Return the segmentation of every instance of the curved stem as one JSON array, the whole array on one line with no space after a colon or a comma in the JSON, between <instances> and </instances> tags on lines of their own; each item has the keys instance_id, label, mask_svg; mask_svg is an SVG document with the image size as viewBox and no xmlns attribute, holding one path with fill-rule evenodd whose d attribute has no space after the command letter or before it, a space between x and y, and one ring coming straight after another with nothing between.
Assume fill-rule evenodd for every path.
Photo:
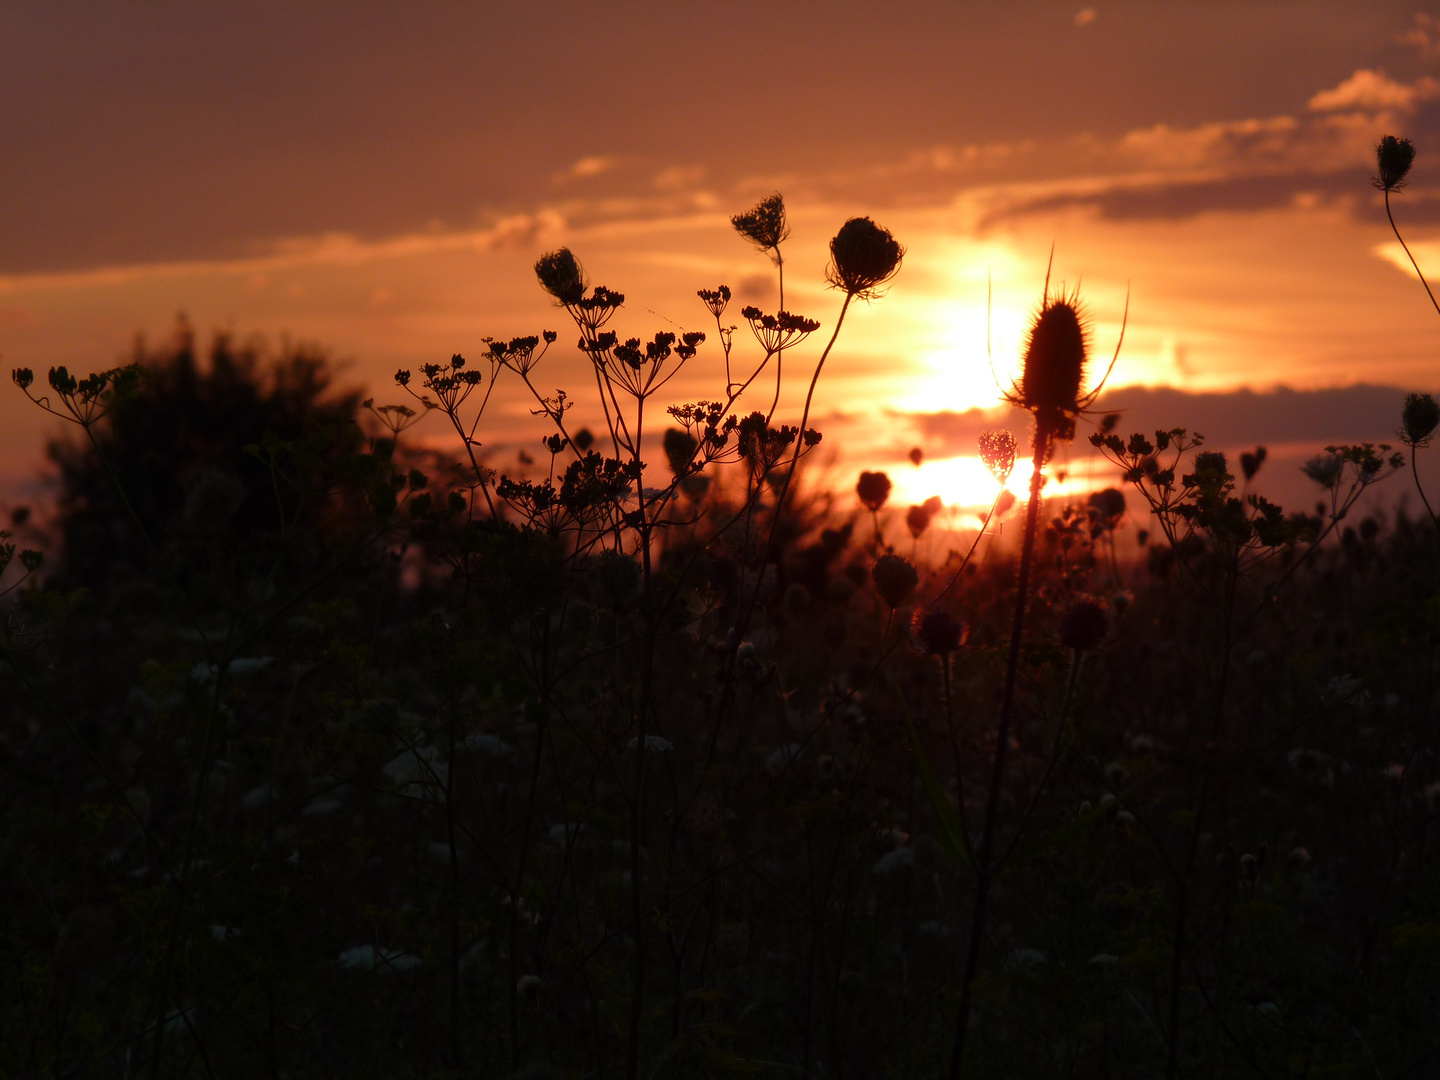
<instances>
[{"instance_id":1,"label":"curved stem","mask_svg":"<svg viewBox=\"0 0 1440 1080\"><path fill-rule=\"evenodd\" d=\"M1384 195L1387 218L1397 239L1401 244L1437 312L1440 313L1440 302L1438 302L1418 264L1395 224L1391 210L1389 197L1390 191L1386 190Z\"/></svg>"},{"instance_id":2,"label":"curved stem","mask_svg":"<svg viewBox=\"0 0 1440 1080\"><path fill-rule=\"evenodd\" d=\"M1417 454L1418 446L1411 446L1411 452L1412 476L1414 477L1415 485L1424 505L1432 520L1433 524L1440 528L1440 522L1437 518L1420 483L1418 476Z\"/></svg>"}]
</instances>

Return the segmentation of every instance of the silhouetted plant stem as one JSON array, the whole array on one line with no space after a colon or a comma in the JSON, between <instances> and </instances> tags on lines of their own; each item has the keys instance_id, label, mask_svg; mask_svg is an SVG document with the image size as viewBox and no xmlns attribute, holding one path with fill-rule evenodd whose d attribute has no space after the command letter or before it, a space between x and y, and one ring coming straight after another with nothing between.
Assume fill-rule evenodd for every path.
<instances>
[{"instance_id":1,"label":"silhouetted plant stem","mask_svg":"<svg viewBox=\"0 0 1440 1080\"><path fill-rule=\"evenodd\" d=\"M1417 262L1400 233L1394 221L1390 205L1390 191L1387 187L1384 192L1384 199L1387 218L1397 239L1401 244L1436 310L1440 314L1440 302L1438 302Z\"/></svg>"},{"instance_id":2,"label":"silhouetted plant stem","mask_svg":"<svg viewBox=\"0 0 1440 1080\"><path fill-rule=\"evenodd\" d=\"M1416 488L1428 513L1432 520L1432 524L1440 528L1440 522L1429 502L1419 480L1418 473L1418 457L1417 448L1412 446L1410 456L1412 468L1412 475L1414 479Z\"/></svg>"},{"instance_id":3,"label":"silhouetted plant stem","mask_svg":"<svg viewBox=\"0 0 1440 1080\"><path fill-rule=\"evenodd\" d=\"M950 1080L960 1080L969 1018L973 1004L973 986L977 973L989 892L993 878L994 835L1008 746L1035 538L1043 479L1043 466L1048 456L1051 435L1043 423L1037 423L1026 522L1017 581L1015 607L993 766L982 827L977 862L976 892L960 989L961 999L956 1018L950 1069Z\"/></svg>"}]
</instances>

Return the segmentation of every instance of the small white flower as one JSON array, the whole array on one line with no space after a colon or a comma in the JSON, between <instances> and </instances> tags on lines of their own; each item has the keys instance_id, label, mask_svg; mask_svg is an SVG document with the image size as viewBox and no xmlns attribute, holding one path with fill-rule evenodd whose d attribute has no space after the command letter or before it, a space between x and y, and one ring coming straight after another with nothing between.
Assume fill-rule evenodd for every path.
<instances>
[{"instance_id":1,"label":"small white flower","mask_svg":"<svg viewBox=\"0 0 1440 1080\"><path fill-rule=\"evenodd\" d=\"M1119 964L1119 958L1115 954L1105 953L1101 953L1092 957L1088 960L1087 965L1092 968L1103 969L1107 969L1115 967Z\"/></svg>"},{"instance_id":2,"label":"small white flower","mask_svg":"<svg viewBox=\"0 0 1440 1080\"><path fill-rule=\"evenodd\" d=\"M229 676L242 676L252 674L264 669L274 662L274 657L235 657L223 668ZM198 682L207 682L215 678L221 667L203 661L192 667L191 678Z\"/></svg>"},{"instance_id":3,"label":"small white flower","mask_svg":"<svg viewBox=\"0 0 1440 1080\"><path fill-rule=\"evenodd\" d=\"M1018 965L1032 968L1044 965L1049 961L1046 952L1029 948L1020 948L1013 951L1010 956L1011 961Z\"/></svg>"},{"instance_id":4,"label":"small white flower","mask_svg":"<svg viewBox=\"0 0 1440 1080\"><path fill-rule=\"evenodd\" d=\"M212 937L218 941L225 941L240 935L241 931L237 928L229 927L224 925L216 924L211 927Z\"/></svg>"},{"instance_id":5,"label":"small white flower","mask_svg":"<svg viewBox=\"0 0 1440 1080\"><path fill-rule=\"evenodd\" d=\"M1256 1010L1263 1015L1270 1017L1278 1016L1280 1012L1278 1005L1270 1001L1264 1001L1255 1006Z\"/></svg>"},{"instance_id":6,"label":"small white flower","mask_svg":"<svg viewBox=\"0 0 1440 1080\"><path fill-rule=\"evenodd\" d=\"M328 815L337 812L343 808L343 803L338 799L327 797L321 797L312 800L302 811L303 816L311 817Z\"/></svg>"}]
</instances>

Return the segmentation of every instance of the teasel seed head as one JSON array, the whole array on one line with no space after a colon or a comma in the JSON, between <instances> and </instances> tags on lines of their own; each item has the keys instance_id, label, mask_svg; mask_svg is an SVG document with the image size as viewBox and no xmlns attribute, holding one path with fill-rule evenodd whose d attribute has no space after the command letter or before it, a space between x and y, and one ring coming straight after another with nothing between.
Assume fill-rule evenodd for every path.
<instances>
[{"instance_id":1,"label":"teasel seed head","mask_svg":"<svg viewBox=\"0 0 1440 1080\"><path fill-rule=\"evenodd\" d=\"M1031 326L1025 348L1018 404L1036 416L1038 438L1042 436L1051 441L1067 441L1073 437L1090 346L1090 331L1077 293L1052 297L1047 292Z\"/></svg>"}]
</instances>

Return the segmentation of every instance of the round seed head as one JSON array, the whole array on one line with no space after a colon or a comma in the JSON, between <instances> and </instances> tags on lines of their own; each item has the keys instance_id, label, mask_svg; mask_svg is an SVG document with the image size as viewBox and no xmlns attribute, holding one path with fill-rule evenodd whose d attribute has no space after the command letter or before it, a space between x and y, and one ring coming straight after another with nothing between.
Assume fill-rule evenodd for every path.
<instances>
[{"instance_id":1,"label":"round seed head","mask_svg":"<svg viewBox=\"0 0 1440 1080\"><path fill-rule=\"evenodd\" d=\"M1431 436L1440 424L1440 406L1429 393L1407 393L1402 413L1402 439L1413 447L1428 445Z\"/></svg>"},{"instance_id":2,"label":"round seed head","mask_svg":"<svg viewBox=\"0 0 1440 1080\"><path fill-rule=\"evenodd\" d=\"M959 648L963 634L963 626L960 620L950 613L941 609L916 613L913 625L916 640L929 655L945 656Z\"/></svg>"},{"instance_id":3,"label":"round seed head","mask_svg":"<svg viewBox=\"0 0 1440 1080\"><path fill-rule=\"evenodd\" d=\"M1397 191L1404 187L1407 175L1414 161L1415 149L1409 139L1385 135L1376 148L1378 171L1372 182L1379 189L1386 192Z\"/></svg>"},{"instance_id":4,"label":"round seed head","mask_svg":"<svg viewBox=\"0 0 1440 1080\"><path fill-rule=\"evenodd\" d=\"M847 220L830 243L831 260L826 272L827 282L851 296L871 298L897 273L904 254L904 248L889 231L877 225L869 217L858 217Z\"/></svg>"},{"instance_id":5,"label":"round seed head","mask_svg":"<svg viewBox=\"0 0 1440 1080\"><path fill-rule=\"evenodd\" d=\"M891 608L897 607L909 597L919 583L919 576L914 566L907 560L897 555L889 554L880 556L872 570L872 578L880 595Z\"/></svg>"},{"instance_id":6,"label":"round seed head","mask_svg":"<svg viewBox=\"0 0 1440 1080\"><path fill-rule=\"evenodd\" d=\"M857 485L856 490L861 502L872 512L877 512L887 502L892 486L887 474L880 472L862 472Z\"/></svg>"},{"instance_id":7,"label":"round seed head","mask_svg":"<svg viewBox=\"0 0 1440 1080\"><path fill-rule=\"evenodd\" d=\"M1103 642L1110 632L1110 617L1106 607L1100 602L1086 597L1073 602L1062 615L1058 628L1058 638L1062 646L1079 651L1093 649Z\"/></svg>"}]
</instances>

